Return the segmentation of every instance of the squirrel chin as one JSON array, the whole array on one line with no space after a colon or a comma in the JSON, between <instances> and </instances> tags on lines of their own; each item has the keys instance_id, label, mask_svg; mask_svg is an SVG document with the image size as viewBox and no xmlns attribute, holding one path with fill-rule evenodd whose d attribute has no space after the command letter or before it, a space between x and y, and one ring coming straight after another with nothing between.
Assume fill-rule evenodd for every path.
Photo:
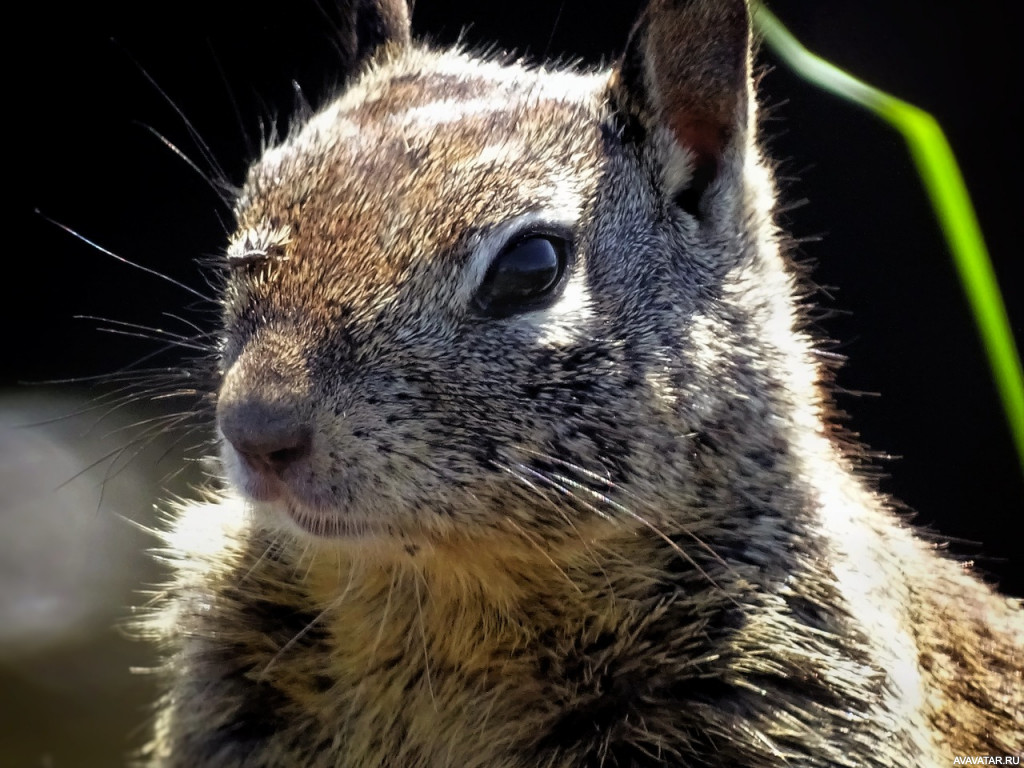
<instances>
[{"instance_id":1,"label":"squirrel chin","mask_svg":"<svg viewBox=\"0 0 1024 768\"><path fill-rule=\"evenodd\" d=\"M335 544L343 546L350 544L407 550L411 541L423 537L389 520L383 515L373 518L347 510L304 501L282 485L273 499L249 497L250 505L257 523L266 528L280 530L301 539L305 544Z\"/></svg>"}]
</instances>

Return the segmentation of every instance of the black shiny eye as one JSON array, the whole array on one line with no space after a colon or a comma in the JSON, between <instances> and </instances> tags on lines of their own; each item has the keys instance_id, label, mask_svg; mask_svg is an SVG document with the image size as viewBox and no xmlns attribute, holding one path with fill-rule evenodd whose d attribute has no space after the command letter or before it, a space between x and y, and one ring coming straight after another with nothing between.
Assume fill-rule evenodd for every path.
<instances>
[{"instance_id":1,"label":"black shiny eye","mask_svg":"<svg viewBox=\"0 0 1024 768\"><path fill-rule=\"evenodd\" d=\"M569 247L568 243L562 238L546 235L542 236L532 235L515 241L506 247L492 262L474 299L476 306L482 313L494 317L502 317L544 307L556 296L566 269Z\"/></svg>"}]
</instances>

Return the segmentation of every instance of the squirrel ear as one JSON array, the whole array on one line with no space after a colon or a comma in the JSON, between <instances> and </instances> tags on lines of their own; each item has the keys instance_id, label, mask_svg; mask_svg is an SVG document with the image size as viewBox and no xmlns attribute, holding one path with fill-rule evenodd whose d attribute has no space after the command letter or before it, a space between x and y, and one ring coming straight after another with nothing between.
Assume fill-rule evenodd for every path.
<instances>
[{"instance_id":1,"label":"squirrel ear","mask_svg":"<svg viewBox=\"0 0 1024 768\"><path fill-rule=\"evenodd\" d=\"M349 74L356 72L369 60L377 49L386 44L402 46L408 44L411 38L411 17L414 0L350 0L341 4L340 10L341 18L340 31L341 46L345 62L345 71Z\"/></svg>"},{"instance_id":2,"label":"squirrel ear","mask_svg":"<svg viewBox=\"0 0 1024 768\"><path fill-rule=\"evenodd\" d=\"M631 120L639 120L646 136L659 126L667 129L676 144L675 153L681 148L689 154L689 187L704 187L716 176L723 153L732 140L745 134L747 129L751 46L749 13L746 0L650 0L632 32L612 86L616 106Z\"/></svg>"}]
</instances>

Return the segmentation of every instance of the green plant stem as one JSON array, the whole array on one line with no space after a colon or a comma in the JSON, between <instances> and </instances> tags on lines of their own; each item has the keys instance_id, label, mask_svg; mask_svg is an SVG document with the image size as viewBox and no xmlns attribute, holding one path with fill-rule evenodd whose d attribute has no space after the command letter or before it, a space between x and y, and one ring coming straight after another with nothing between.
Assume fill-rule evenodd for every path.
<instances>
[{"instance_id":1,"label":"green plant stem","mask_svg":"<svg viewBox=\"0 0 1024 768\"><path fill-rule=\"evenodd\" d=\"M906 141L950 249L980 335L1003 406L1021 466L1024 473L1024 374L989 255L963 178L949 143L937 122L930 114L859 80L809 51L761 3L754 5L755 24L771 49L800 76L825 90L867 108L899 131Z\"/></svg>"}]
</instances>

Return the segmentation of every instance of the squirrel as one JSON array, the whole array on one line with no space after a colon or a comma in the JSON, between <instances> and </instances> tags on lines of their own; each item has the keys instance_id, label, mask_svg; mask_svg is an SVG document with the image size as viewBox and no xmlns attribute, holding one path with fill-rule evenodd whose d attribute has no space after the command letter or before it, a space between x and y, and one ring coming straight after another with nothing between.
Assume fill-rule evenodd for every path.
<instances>
[{"instance_id":1,"label":"squirrel","mask_svg":"<svg viewBox=\"0 0 1024 768\"><path fill-rule=\"evenodd\" d=\"M989 755L1010 762L1024 753L1024 611L916 533L858 470L860 454L833 423L828 366L804 323L806 297L776 224L773 174L758 142L750 11L746 0L649 0L611 70L579 71L430 48L414 41L404 0L354 0L344 10L345 89L254 163L236 203L237 228L226 249L215 419L227 489L175 508L161 551L175 572L140 620L141 631L162 646L165 688L142 760L147 766L549 768L691 766L948 766L959 756Z\"/></svg>"}]
</instances>

